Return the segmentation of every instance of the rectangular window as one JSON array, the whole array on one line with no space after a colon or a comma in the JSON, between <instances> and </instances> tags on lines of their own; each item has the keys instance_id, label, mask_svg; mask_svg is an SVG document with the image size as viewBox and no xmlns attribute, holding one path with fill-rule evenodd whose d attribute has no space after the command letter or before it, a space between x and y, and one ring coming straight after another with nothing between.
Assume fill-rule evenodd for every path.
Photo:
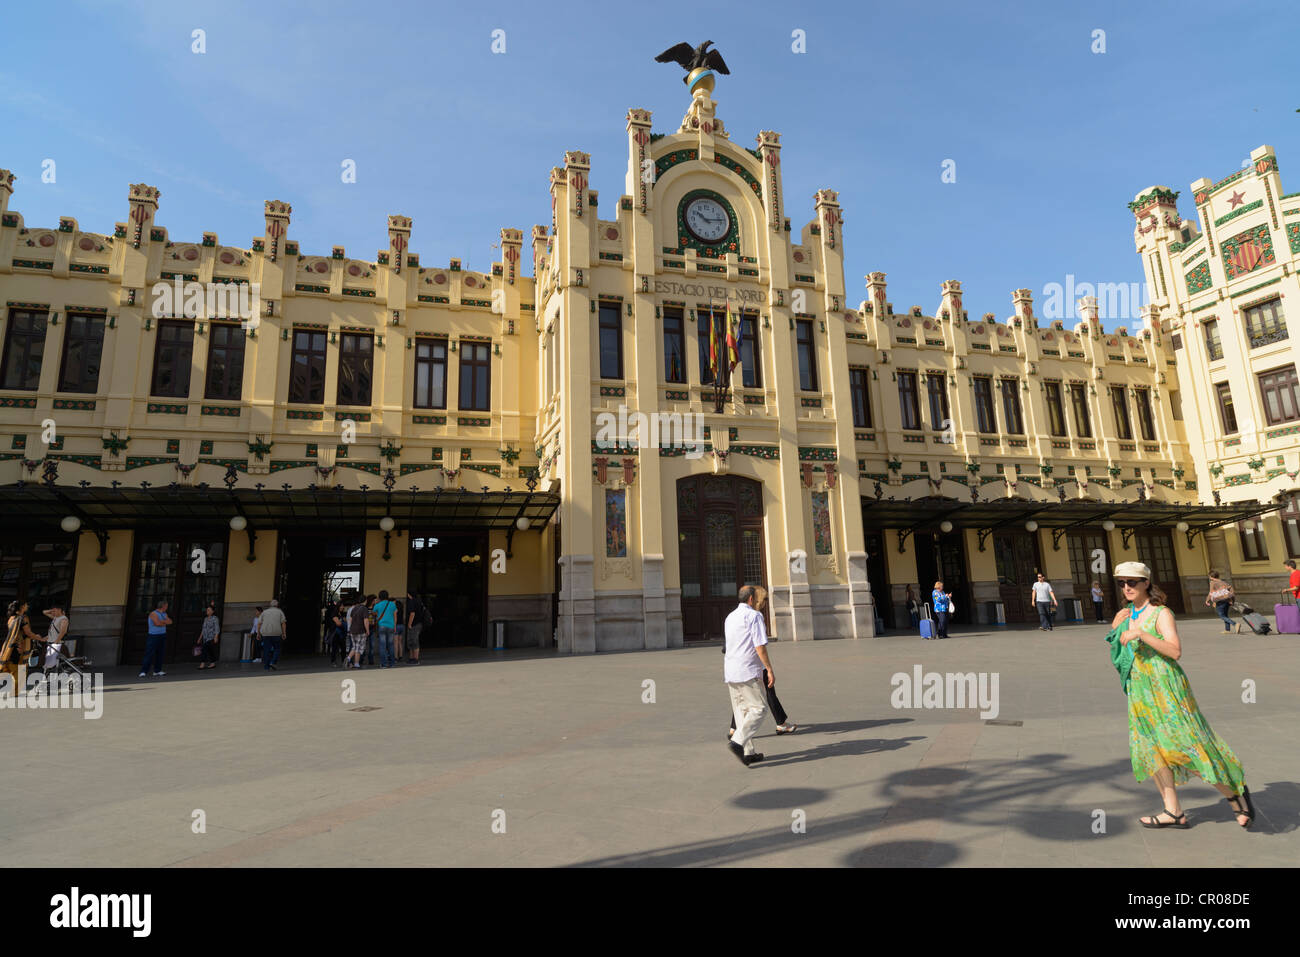
<instances>
[{"instance_id":1,"label":"rectangular window","mask_svg":"<svg viewBox=\"0 0 1300 957\"><path fill-rule=\"evenodd\" d=\"M1070 396L1073 409L1075 425L1075 433L1077 437L1088 438L1092 436L1085 384L1071 384L1070 389Z\"/></svg>"},{"instance_id":2,"label":"rectangular window","mask_svg":"<svg viewBox=\"0 0 1300 957\"><path fill-rule=\"evenodd\" d=\"M869 373L867 369L850 369L850 383L854 428L872 428L872 419L868 387Z\"/></svg>"},{"instance_id":3,"label":"rectangular window","mask_svg":"<svg viewBox=\"0 0 1300 957\"><path fill-rule=\"evenodd\" d=\"M1280 296L1243 310L1243 320L1250 348L1255 348L1287 339L1288 335L1281 309Z\"/></svg>"},{"instance_id":4,"label":"rectangular window","mask_svg":"<svg viewBox=\"0 0 1300 957\"><path fill-rule=\"evenodd\" d=\"M1151 402L1151 390L1147 388L1136 388L1136 401L1141 439L1148 441L1156 441Z\"/></svg>"},{"instance_id":5,"label":"rectangular window","mask_svg":"<svg viewBox=\"0 0 1300 957\"><path fill-rule=\"evenodd\" d=\"M811 320L796 320L796 335L799 382L799 388L803 391L818 391L818 385L815 346L813 335L813 324Z\"/></svg>"},{"instance_id":6,"label":"rectangular window","mask_svg":"<svg viewBox=\"0 0 1300 957\"><path fill-rule=\"evenodd\" d=\"M1297 385L1300 385L1294 366L1262 374L1258 378L1267 421L1271 425L1300 418L1300 402L1297 395Z\"/></svg>"},{"instance_id":7,"label":"rectangular window","mask_svg":"<svg viewBox=\"0 0 1300 957\"><path fill-rule=\"evenodd\" d=\"M459 408L463 410L482 411L490 411L490 347L488 343L471 342L462 340L460 344L460 397Z\"/></svg>"},{"instance_id":8,"label":"rectangular window","mask_svg":"<svg viewBox=\"0 0 1300 957\"><path fill-rule=\"evenodd\" d=\"M372 402L373 356L373 338L372 334L342 333L340 337L340 357L336 404L351 406L370 406Z\"/></svg>"},{"instance_id":9,"label":"rectangular window","mask_svg":"<svg viewBox=\"0 0 1300 957\"><path fill-rule=\"evenodd\" d=\"M927 384L931 428L937 431L944 430L946 422L950 421L950 411L946 388L946 375L942 373L927 373Z\"/></svg>"},{"instance_id":10,"label":"rectangular window","mask_svg":"<svg viewBox=\"0 0 1300 957\"><path fill-rule=\"evenodd\" d=\"M1067 435L1061 390L1061 384L1057 382L1047 382L1045 386L1050 433L1052 436L1063 437Z\"/></svg>"},{"instance_id":11,"label":"rectangular window","mask_svg":"<svg viewBox=\"0 0 1300 957\"><path fill-rule=\"evenodd\" d=\"M288 402L319 404L323 403L327 359L326 332L294 328L292 335L293 346Z\"/></svg>"},{"instance_id":12,"label":"rectangular window","mask_svg":"<svg viewBox=\"0 0 1300 957\"><path fill-rule=\"evenodd\" d=\"M758 316L741 317L741 337L740 350L742 370L742 385L746 388L761 388L760 356L758 334Z\"/></svg>"},{"instance_id":13,"label":"rectangular window","mask_svg":"<svg viewBox=\"0 0 1300 957\"><path fill-rule=\"evenodd\" d=\"M245 344L245 334L240 325L232 323L214 323L210 327L210 336L205 389L205 398L210 399L237 401L242 397L242 382L244 370Z\"/></svg>"},{"instance_id":14,"label":"rectangular window","mask_svg":"<svg viewBox=\"0 0 1300 957\"><path fill-rule=\"evenodd\" d=\"M725 318L723 312L714 312L707 309L697 309L697 316L700 371L701 385L709 385L714 383L714 378L711 359L712 353L711 329L716 329L717 337L718 360L721 382L725 386L729 384L729 373L727 368L724 324Z\"/></svg>"},{"instance_id":15,"label":"rectangular window","mask_svg":"<svg viewBox=\"0 0 1300 957\"><path fill-rule=\"evenodd\" d=\"M920 418L917 385L917 373L898 371L897 376L901 418L901 428L909 430L918 430L922 428Z\"/></svg>"},{"instance_id":16,"label":"rectangular window","mask_svg":"<svg viewBox=\"0 0 1300 957\"><path fill-rule=\"evenodd\" d=\"M415 341L415 392L413 404L416 408L446 409L447 367L447 339L420 338ZM554 342L549 347L554 350Z\"/></svg>"},{"instance_id":17,"label":"rectangular window","mask_svg":"<svg viewBox=\"0 0 1300 957\"><path fill-rule=\"evenodd\" d=\"M973 390L978 432L984 433L996 433L997 429L992 396L992 379L988 377L978 377L973 377Z\"/></svg>"},{"instance_id":18,"label":"rectangular window","mask_svg":"<svg viewBox=\"0 0 1300 957\"><path fill-rule=\"evenodd\" d=\"M1217 320L1212 319L1205 322L1203 327L1209 361L1220 360L1224 358L1224 354L1219 332Z\"/></svg>"},{"instance_id":19,"label":"rectangular window","mask_svg":"<svg viewBox=\"0 0 1300 957\"><path fill-rule=\"evenodd\" d=\"M1242 549L1243 559L1249 561L1258 561L1267 560L1268 557L1263 525L1260 519L1256 518L1241 522L1238 526Z\"/></svg>"},{"instance_id":20,"label":"rectangular window","mask_svg":"<svg viewBox=\"0 0 1300 957\"><path fill-rule=\"evenodd\" d=\"M1288 557L1295 559L1300 557L1300 496L1294 494L1287 497L1287 509L1278 514L1281 520Z\"/></svg>"},{"instance_id":21,"label":"rectangular window","mask_svg":"<svg viewBox=\"0 0 1300 957\"><path fill-rule=\"evenodd\" d=\"M1012 378L1005 378L1000 381L1004 412L1004 426L1006 431L1011 434L1024 434L1024 429L1020 397L1020 383L1018 379Z\"/></svg>"},{"instance_id":22,"label":"rectangular window","mask_svg":"<svg viewBox=\"0 0 1300 957\"><path fill-rule=\"evenodd\" d=\"M1217 396L1221 422L1225 435L1237 434L1238 428L1229 383L1223 382L1215 385L1215 391Z\"/></svg>"},{"instance_id":23,"label":"rectangular window","mask_svg":"<svg viewBox=\"0 0 1300 957\"><path fill-rule=\"evenodd\" d=\"M604 379L623 379L623 371L621 303L602 301L599 305L599 363L600 377Z\"/></svg>"},{"instance_id":24,"label":"rectangular window","mask_svg":"<svg viewBox=\"0 0 1300 957\"><path fill-rule=\"evenodd\" d=\"M95 393L97 389L106 319L102 316L68 314L66 325L59 385L59 392Z\"/></svg>"},{"instance_id":25,"label":"rectangular window","mask_svg":"<svg viewBox=\"0 0 1300 957\"><path fill-rule=\"evenodd\" d=\"M665 382L673 383L687 383L687 372L685 364L685 340L683 310L679 307L663 307L664 325Z\"/></svg>"},{"instance_id":26,"label":"rectangular window","mask_svg":"<svg viewBox=\"0 0 1300 957\"><path fill-rule=\"evenodd\" d=\"M160 397L187 398L190 389L194 328L194 323L160 320L158 327L151 395Z\"/></svg>"},{"instance_id":27,"label":"rectangular window","mask_svg":"<svg viewBox=\"0 0 1300 957\"><path fill-rule=\"evenodd\" d=\"M0 388L16 390L37 390L39 383L46 333L48 312L11 309L8 314L3 365L3 376L0 380Z\"/></svg>"},{"instance_id":28,"label":"rectangular window","mask_svg":"<svg viewBox=\"0 0 1300 957\"><path fill-rule=\"evenodd\" d=\"M1133 436L1125 394L1125 388L1121 386L1111 386L1110 391L1117 437L1124 440L1131 440Z\"/></svg>"},{"instance_id":29,"label":"rectangular window","mask_svg":"<svg viewBox=\"0 0 1300 957\"><path fill-rule=\"evenodd\" d=\"M1171 337L1173 351L1180 351L1183 347L1183 342L1182 335L1178 333L1174 333Z\"/></svg>"}]
</instances>

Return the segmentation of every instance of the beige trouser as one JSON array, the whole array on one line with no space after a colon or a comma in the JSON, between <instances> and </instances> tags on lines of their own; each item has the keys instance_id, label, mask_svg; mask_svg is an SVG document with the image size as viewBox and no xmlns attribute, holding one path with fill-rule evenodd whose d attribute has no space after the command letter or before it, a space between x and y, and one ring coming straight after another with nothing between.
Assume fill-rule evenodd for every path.
<instances>
[{"instance_id":1,"label":"beige trouser","mask_svg":"<svg viewBox=\"0 0 1300 957\"><path fill-rule=\"evenodd\" d=\"M746 754L753 754L755 750L751 740L767 711L766 696L762 677L757 677L741 683L727 683L735 718L736 730L732 737L732 742L742 746Z\"/></svg>"}]
</instances>

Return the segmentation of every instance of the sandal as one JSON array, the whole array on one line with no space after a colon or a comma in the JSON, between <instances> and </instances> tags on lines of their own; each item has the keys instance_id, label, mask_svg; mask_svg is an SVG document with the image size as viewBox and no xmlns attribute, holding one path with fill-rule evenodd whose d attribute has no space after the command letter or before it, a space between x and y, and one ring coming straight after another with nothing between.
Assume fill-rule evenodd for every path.
<instances>
[{"instance_id":1,"label":"sandal","mask_svg":"<svg viewBox=\"0 0 1300 957\"><path fill-rule=\"evenodd\" d=\"M775 733L779 735L793 733L798 730L798 724L791 724L789 725L782 725L777 727Z\"/></svg>"},{"instance_id":2,"label":"sandal","mask_svg":"<svg viewBox=\"0 0 1300 957\"><path fill-rule=\"evenodd\" d=\"M1138 819L1144 828L1166 828L1189 829L1190 827L1186 820L1185 812L1178 815L1165 809L1155 815ZM1173 819L1168 823L1159 821L1161 813L1169 816Z\"/></svg>"},{"instance_id":3,"label":"sandal","mask_svg":"<svg viewBox=\"0 0 1300 957\"><path fill-rule=\"evenodd\" d=\"M1239 826L1249 829L1255 817L1255 810L1250 799L1248 788L1243 785L1242 792L1238 795L1225 799L1230 805L1236 815L1247 817L1247 822ZM1240 809L1243 804L1245 809Z\"/></svg>"}]
</instances>

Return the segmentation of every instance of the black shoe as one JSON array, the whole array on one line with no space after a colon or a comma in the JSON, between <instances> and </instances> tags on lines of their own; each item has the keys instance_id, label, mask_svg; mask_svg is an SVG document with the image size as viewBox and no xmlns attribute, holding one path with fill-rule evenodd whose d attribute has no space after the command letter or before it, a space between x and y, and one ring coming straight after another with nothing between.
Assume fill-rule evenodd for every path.
<instances>
[{"instance_id":1,"label":"black shoe","mask_svg":"<svg viewBox=\"0 0 1300 957\"><path fill-rule=\"evenodd\" d=\"M760 762L764 759L764 754L756 752L754 753L743 757L742 760L747 767L753 764Z\"/></svg>"},{"instance_id":2,"label":"black shoe","mask_svg":"<svg viewBox=\"0 0 1300 957\"><path fill-rule=\"evenodd\" d=\"M747 759L742 746L732 741L728 741L728 749L746 766L750 763Z\"/></svg>"}]
</instances>

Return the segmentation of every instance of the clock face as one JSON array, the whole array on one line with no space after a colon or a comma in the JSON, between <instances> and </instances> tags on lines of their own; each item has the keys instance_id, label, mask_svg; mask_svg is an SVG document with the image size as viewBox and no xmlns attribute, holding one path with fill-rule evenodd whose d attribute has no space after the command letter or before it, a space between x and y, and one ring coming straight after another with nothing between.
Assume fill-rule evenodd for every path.
<instances>
[{"instance_id":1,"label":"clock face","mask_svg":"<svg viewBox=\"0 0 1300 957\"><path fill-rule=\"evenodd\" d=\"M710 244L720 242L729 233L731 226L730 218L725 208L717 201L705 196L692 201L687 205L684 216L687 228L698 240Z\"/></svg>"}]
</instances>

